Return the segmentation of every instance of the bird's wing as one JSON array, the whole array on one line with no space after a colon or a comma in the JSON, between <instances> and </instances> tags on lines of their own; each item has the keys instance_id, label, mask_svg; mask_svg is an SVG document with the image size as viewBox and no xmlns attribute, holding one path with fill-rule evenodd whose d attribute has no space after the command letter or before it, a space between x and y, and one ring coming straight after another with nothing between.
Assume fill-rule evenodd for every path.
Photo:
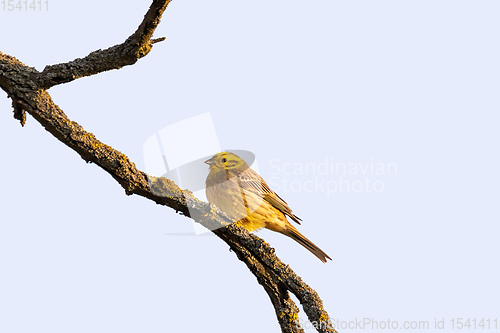
<instances>
[{"instance_id":1,"label":"bird's wing","mask_svg":"<svg viewBox=\"0 0 500 333\"><path fill-rule=\"evenodd\" d=\"M256 194L260 196L266 201L284 214L290 217L296 223L300 224L301 219L294 214L286 202L273 191L269 187L265 181L254 171L249 168L243 172L238 175L238 183L245 191L249 191Z\"/></svg>"}]
</instances>

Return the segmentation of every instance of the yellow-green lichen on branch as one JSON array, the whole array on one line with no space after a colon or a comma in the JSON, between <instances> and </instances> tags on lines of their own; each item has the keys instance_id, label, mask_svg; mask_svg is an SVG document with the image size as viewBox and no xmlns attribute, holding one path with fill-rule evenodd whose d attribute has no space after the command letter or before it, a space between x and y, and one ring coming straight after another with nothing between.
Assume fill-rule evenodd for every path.
<instances>
[{"instance_id":1,"label":"yellow-green lichen on branch","mask_svg":"<svg viewBox=\"0 0 500 333\"><path fill-rule=\"evenodd\" d=\"M299 317L297 313L288 313L289 320L292 322L296 322Z\"/></svg>"},{"instance_id":2,"label":"yellow-green lichen on branch","mask_svg":"<svg viewBox=\"0 0 500 333\"><path fill-rule=\"evenodd\" d=\"M164 177L160 177L148 176L148 180L150 185L151 192L157 196L174 198L178 198L182 197L182 192L178 186L171 180Z\"/></svg>"}]
</instances>

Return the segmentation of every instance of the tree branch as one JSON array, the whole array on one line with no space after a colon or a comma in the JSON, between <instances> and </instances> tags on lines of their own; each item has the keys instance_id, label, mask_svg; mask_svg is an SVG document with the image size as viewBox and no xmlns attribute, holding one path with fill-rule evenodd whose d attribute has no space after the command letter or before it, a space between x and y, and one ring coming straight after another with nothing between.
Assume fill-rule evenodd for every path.
<instances>
[{"instance_id":1,"label":"tree branch","mask_svg":"<svg viewBox=\"0 0 500 333\"><path fill-rule=\"evenodd\" d=\"M274 249L261 239L244 229L233 224L228 217L214 206L200 201L188 190L182 190L173 182L165 178L152 177L137 169L127 156L100 141L91 133L84 130L78 123L71 121L52 100L46 89L54 85L71 81L75 79L132 64L150 52L152 44L160 40L151 38L163 12L171 0L158 1L154 0L138 29L122 44L103 50L94 51L84 58L75 60L67 63L48 66L41 72L25 65L13 57L0 53L0 86L12 100L14 111L14 117L24 124L27 112L60 141L78 153L85 161L97 164L108 173L124 188L127 195L136 194L152 200L156 203L170 207L210 229L220 238L225 241L256 277L269 296L274 307L282 332L304 332L297 321L299 310L290 297L289 292L293 293L300 301L310 321L324 324L317 328L318 332L337 332L325 323L329 323L329 317L318 294L309 286L274 254Z\"/></svg>"},{"instance_id":2,"label":"tree branch","mask_svg":"<svg viewBox=\"0 0 500 333\"><path fill-rule=\"evenodd\" d=\"M139 59L147 55L151 50L153 44L165 40L165 38L151 39L163 13L167 7L171 0L153 0L153 2L137 30L122 43L103 50L97 50L91 53L82 59L78 58L73 61L65 63L47 66L45 68L39 77L38 86L42 89L47 89L55 85L69 82L82 77L88 76L134 64Z\"/></svg>"}]
</instances>

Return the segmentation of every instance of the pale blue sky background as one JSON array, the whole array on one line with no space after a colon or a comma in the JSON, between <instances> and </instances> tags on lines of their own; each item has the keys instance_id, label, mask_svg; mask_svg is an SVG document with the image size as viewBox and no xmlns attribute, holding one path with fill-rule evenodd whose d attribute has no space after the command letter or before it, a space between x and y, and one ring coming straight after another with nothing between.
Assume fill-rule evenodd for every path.
<instances>
[{"instance_id":1,"label":"pale blue sky background","mask_svg":"<svg viewBox=\"0 0 500 333\"><path fill-rule=\"evenodd\" d=\"M303 220L300 230L334 259L325 266L292 240L269 231L258 232L307 283L319 292L330 315L341 320L428 321L432 329L436 318L445 320L445 332L450 332L452 318L497 318L499 314L499 158L500 22L498 1L272 1L263 2L175 0L166 11L155 37L168 37L135 65L52 88L49 93L66 114L104 142L125 153L143 170L143 144L148 137L177 122L209 111L222 147L252 151L257 157L261 174ZM24 129L12 117L11 103L3 91L0 95L0 137L2 186L0 218L0 331L12 333L43 332L229 332L280 331L270 301L261 286L223 242L212 236L172 236L166 234L193 232L190 220L138 196L127 197L119 185L105 172L81 158L49 134L29 116ZM62 2L50 0L48 12L33 13L0 11L0 50L40 70L47 64L64 62L121 42L136 29L150 3L113 1ZM318 169L320 165L359 165L356 173ZM384 189L375 193L365 186L356 194L352 188L368 181ZM397 165L394 173L378 174L372 166Z\"/></svg>"}]
</instances>

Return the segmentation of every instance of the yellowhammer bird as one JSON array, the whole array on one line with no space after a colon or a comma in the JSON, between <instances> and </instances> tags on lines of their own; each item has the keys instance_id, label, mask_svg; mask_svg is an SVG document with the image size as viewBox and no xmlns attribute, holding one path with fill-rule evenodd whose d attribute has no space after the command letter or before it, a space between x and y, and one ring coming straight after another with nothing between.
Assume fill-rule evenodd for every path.
<instances>
[{"instance_id":1,"label":"yellowhammer bird","mask_svg":"<svg viewBox=\"0 0 500 333\"><path fill-rule=\"evenodd\" d=\"M215 155L204 163L209 164L210 171L206 181L206 195L209 201L217 206L231 218L239 223L247 230L252 231L262 228L266 228L290 237L305 247L323 262L327 263L327 259L331 259L328 255L299 232L295 227L288 222L286 216L290 217L293 221L299 224L301 219L294 215L288 204L269 188L265 181L238 156L229 152L223 152Z\"/></svg>"}]
</instances>

